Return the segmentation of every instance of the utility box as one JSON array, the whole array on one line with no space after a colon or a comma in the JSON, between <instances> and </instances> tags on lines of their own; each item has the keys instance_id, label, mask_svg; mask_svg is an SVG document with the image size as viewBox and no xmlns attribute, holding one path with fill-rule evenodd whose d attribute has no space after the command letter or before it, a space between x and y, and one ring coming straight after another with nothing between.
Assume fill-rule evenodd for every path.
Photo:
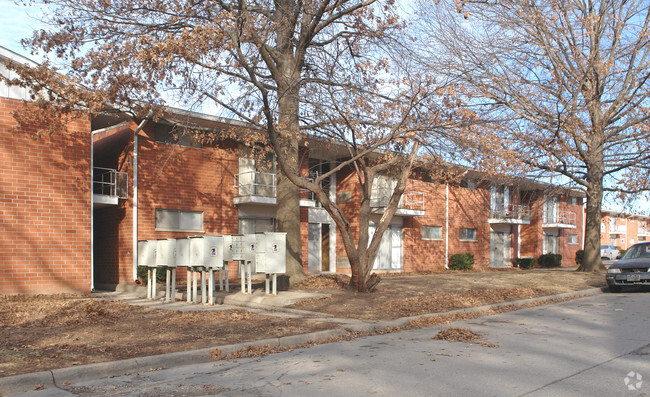
<instances>
[{"instance_id":1,"label":"utility box","mask_svg":"<svg viewBox=\"0 0 650 397\"><path fill-rule=\"evenodd\" d=\"M231 254L232 260L240 260L253 262L255 260L256 244L256 239L254 234L246 234L244 235L235 235L231 236L231 241L232 247Z\"/></svg>"},{"instance_id":2,"label":"utility box","mask_svg":"<svg viewBox=\"0 0 650 397\"><path fill-rule=\"evenodd\" d=\"M170 239L161 239L157 240L156 263L157 266L176 267L176 239Z\"/></svg>"},{"instance_id":3,"label":"utility box","mask_svg":"<svg viewBox=\"0 0 650 397\"><path fill-rule=\"evenodd\" d=\"M190 253L191 257L190 262L191 266L201 266L214 269L219 269L223 268L223 255L224 247L223 236L203 236L199 237L190 237Z\"/></svg>"},{"instance_id":4,"label":"utility box","mask_svg":"<svg viewBox=\"0 0 650 397\"><path fill-rule=\"evenodd\" d=\"M176 267L188 267L191 265L190 248L190 242L189 238L180 238L176 240Z\"/></svg>"},{"instance_id":5,"label":"utility box","mask_svg":"<svg viewBox=\"0 0 650 397\"><path fill-rule=\"evenodd\" d=\"M279 274L286 273L286 233L282 232L266 232L265 234L256 234L255 271L259 273L274 274Z\"/></svg>"},{"instance_id":6,"label":"utility box","mask_svg":"<svg viewBox=\"0 0 650 397\"><path fill-rule=\"evenodd\" d=\"M157 252L157 240L144 240L138 242L138 256L137 254L138 262L138 266L155 267L157 266L156 260Z\"/></svg>"}]
</instances>

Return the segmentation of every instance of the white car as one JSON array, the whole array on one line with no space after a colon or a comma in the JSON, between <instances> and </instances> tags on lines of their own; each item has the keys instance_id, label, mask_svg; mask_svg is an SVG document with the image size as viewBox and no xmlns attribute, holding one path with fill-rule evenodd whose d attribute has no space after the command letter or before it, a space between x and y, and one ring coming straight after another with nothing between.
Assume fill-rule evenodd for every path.
<instances>
[{"instance_id":1,"label":"white car","mask_svg":"<svg viewBox=\"0 0 650 397\"><path fill-rule=\"evenodd\" d=\"M614 260L620 257L620 253L618 249L615 247L611 245L601 245L601 258L610 260Z\"/></svg>"}]
</instances>

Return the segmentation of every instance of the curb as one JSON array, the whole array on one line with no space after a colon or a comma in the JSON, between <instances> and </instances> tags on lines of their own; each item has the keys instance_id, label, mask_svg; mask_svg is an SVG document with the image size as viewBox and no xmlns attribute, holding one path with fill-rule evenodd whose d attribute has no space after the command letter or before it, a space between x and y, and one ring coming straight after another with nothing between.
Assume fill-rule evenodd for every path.
<instances>
[{"instance_id":1,"label":"curb","mask_svg":"<svg viewBox=\"0 0 650 397\"><path fill-rule=\"evenodd\" d=\"M188 351L184 351L108 362L82 365L0 378L0 396L4 396L32 391L37 387L44 388L56 388L60 385L76 383L111 377L116 377L128 374L165 369L187 365L205 363L213 361L212 351L216 349L220 350L222 354L228 354L252 346L260 346L283 347L319 341L353 332L374 332L390 327L398 327L407 325L409 321L424 317L453 315L460 313L471 313L506 306L520 306L530 303L548 300L575 297L585 297L597 295L603 293L607 288L594 288L585 290L500 303L440 313L425 314L372 323L351 324L345 325L338 329L326 330L303 334L240 343Z\"/></svg>"}]
</instances>

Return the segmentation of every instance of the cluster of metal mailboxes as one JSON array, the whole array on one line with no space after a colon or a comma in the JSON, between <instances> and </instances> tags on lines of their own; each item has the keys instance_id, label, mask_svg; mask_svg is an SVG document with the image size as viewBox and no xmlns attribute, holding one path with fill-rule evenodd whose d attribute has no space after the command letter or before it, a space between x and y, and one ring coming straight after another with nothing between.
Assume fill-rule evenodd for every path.
<instances>
[{"instance_id":1,"label":"cluster of metal mailboxes","mask_svg":"<svg viewBox=\"0 0 650 397\"><path fill-rule=\"evenodd\" d=\"M213 302L212 295L214 279L214 271L219 271L220 288L225 283L228 291L228 282L227 265L229 261L241 261L240 272L242 276L242 293L250 292L250 278L253 273L267 273L267 294L269 290L268 275L273 275L275 294L276 288L277 274L286 273L286 233L273 232L256 234L213 236L191 236L187 238L150 240L140 241L138 245L138 265L148 267L148 298L156 296L156 283L151 280L156 280L156 267L167 267L167 283L166 300L174 301L176 267L184 267L188 268L188 301L198 301L196 290L197 286L197 276L200 271L202 292L201 302L205 303L206 271L210 278L209 303ZM246 288L245 279L248 275L248 291ZM194 290L190 290L190 281L194 286Z\"/></svg>"}]
</instances>

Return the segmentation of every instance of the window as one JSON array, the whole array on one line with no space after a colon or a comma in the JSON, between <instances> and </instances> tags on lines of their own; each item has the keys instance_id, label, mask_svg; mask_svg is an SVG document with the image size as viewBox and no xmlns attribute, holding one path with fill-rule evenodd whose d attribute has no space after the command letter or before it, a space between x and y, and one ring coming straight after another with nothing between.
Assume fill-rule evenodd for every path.
<instances>
[{"instance_id":1,"label":"window","mask_svg":"<svg viewBox=\"0 0 650 397\"><path fill-rule=\"evenodd\" d=\"M201 142L195 142L191 135L183 130L181 127L165 124L159 124L161 123L155 125L155 140L158 142L198 148L202 147Z\"/></svg>"},{"instance_id":2,"label":"window","mask_svg":"<svg viewBox=\"0 0 650 397\"><path fill-rule=\"evenodd\" d=\"M568 244L578 244L578 235L576 234L569 234L568 237Z\"/></svg>"},{"instance_id":3,"label":"window","mask_svg":"<svg viewBox=\"0 0 650 397\"><path fill-rule=\"evenodd\" d=\"M571 205L582 205L581 198L575 197L571 197L570 202Z\"/></svg>"},{"instance_id":4,"label":"window","mask_svg":"<svg viewBox=\"0 0 650 397\"><path fill-rule=\"evenodd\" d=\"M442 227L440 226L422 226L422 239L425 240L442 240Z\"/></svg>"},{"instance_id":5,"label":"window","mask_svg":"<svg viewBox=\"0 0 650 397\"><path fill-rule=\"evenodd\" d=\"M193 211L169 209L155 209L155 229L158 231L188 231L203 232L203 211Z\"/></svg>"},{"instance_id":6,"label":"window","mask_svg":"<svg viewBox=\"0 0 650 397\"><path fill-rule=\"evenodd\" d=\"M462 180L460 186L463 188L471 189L472 190L476 189L476 185L475 181L471 180L464 180L466 179Z\"/></svg>"},{"instance_id":7,"label":"window","mask_svg":"<svg viewBox=\"0 0 650 397\"><path fill-rule=\"evenodd\" d=\"M476 241L476 229L474 228L460 228L460 240L463 241Z\"/></svg>"},{"instance_id":8,"label":"window","mask_svg":"<svg viewBox=\"0 0 650 397\"><path fill-rule=\"evenodd\" d=\"M620 239L622 245L625 244L625 239L626 238L622 237Z\"/></svg>"},{"instance_id":9,"label":"window","mask_svg":"<svg viewBox=\"0 0 650 397\"><path fill-rule=\"evenodd\" d=\"M240 234L250 234L268 232L275 232L275 218L239 218L238 226Z\"/></svg>"}]
</instances>

